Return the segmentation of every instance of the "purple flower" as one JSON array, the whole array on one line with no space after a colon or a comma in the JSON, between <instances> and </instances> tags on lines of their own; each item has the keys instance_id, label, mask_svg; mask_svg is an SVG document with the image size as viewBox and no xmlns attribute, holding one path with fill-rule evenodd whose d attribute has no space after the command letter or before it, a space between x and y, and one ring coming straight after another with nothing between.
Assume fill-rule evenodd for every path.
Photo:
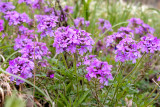
<instances>
[{"instance_id":1,"label":"purple flower","mask_svg":"<svg viewBox=\"0 0 160 107\"><path fill-rule=\"evenodd\" d=\"M149 33L152 34L153 34L155 30L153 30L155 29L149 26L149 25L144 23L141 19L137 18L130 18L132 19L128 20L129 22L128 27L132 29L133 31L134 29L134 33L139 35L142 36L143 36Z\"/></svg>"},{"instance_id":2,"label":"purple flower","mask_svg":"<svg viewBox=\"0 0 160 107\"><path fill-rule=\"evenodd\" d=\"M53 9L53 8L44 7L44 11L47 15L48 12L48 14L52 13Z\"/></svg>"},{"instance_id":3,"label":"purple flower","mask_svg":"<svg viewBox=\"0 0 160 107\"><path fill-rule=\"evenodd\" d=\"M43 4L44 4L44 0L34 0L32 3L32 7L35 9L41 9Z\"/></svg>"},{"instance_id":4,"label":"purple flower","mask_svg":"<svg viewBox=\"0 0 160 107\"><path fill-rule=\"evenodd\" d=\"M41 15L37 15L36 17L39 23L37 27L38 28L38 32L42 32L41 37L43 37L47 35L50 35L51 37L54 36L53 31L52 29L56 27L56 23L58 22L58 18L55 16Z\"/></svg>"},{"instance_id":5,"label":"purple flower","mask_svg":"<svg viewBox=\"0 0 160 107\"><path fill-rule=\"evenodd\" d=\"M54 78L54 71L50 70L48 71L46 76L50 78Z\"/></svg>"},{"instance_id":6,"label":"purple flower","mask_svg":"<svg viewBox=\"0 0 160 107\"><path fill-rule=\"evenodd\" d=\"M128 27L120 27L118 30L119 33L124 33L126 37L130 37L134 38L134 31Z\"/></svg>"},{"instance_id":7,"label":"purple flower","mask_svg":"<svg viewBox=\"0 0 160 107\"><path fill-rule=\"evenodd\" d=\"M3 12L4 13L10 10L15 9L15 6L12 5L12 2L0 2L0 12Z\"/></svg>"},{"instance_id":8,"label":"purple flower","mask_svg":"<svg viewBox=\"0 0 160 107\"><path fill-rule=\"evenodd\" d=\"M6 70L7 72L18 76L24 79L27 79L32 77L32 71L34 68L34 63L26 58L18 57L13 60L9 61L9 66ZM14 77L11 77L11 81L15 80L16 78L16 84L19 85L20 83L24 83L24 81Z\"/></svg>"},{"instance_id":9,"label":"purple flower","mask_svg":"<svg viewBox=\"0 0 160 107\"><path fill-rule=\"evenodd\" d=\"M12 25L16 25L21 24L25 22L25 23L29 23L31 21L27 14L25 13L23 13L21 14L15 11L11 11L9 12L10 11L6 12L4 18L9 21L9 25L11 26Z\"/></svg>"},{"instance_id":10,"label":"purple flower","mask_svg":"<svg viewBox=\"0 0 160 107\"><path fill-rule=\"evenodd\" d=\"M88 27L90 23L89 21L85 21L84 18L76 18L78 19L74 19L75 26L79 28L81 28L85 26Z\"/></svg>"},{"instance_id":11,"label":"purple flower","mask_svg":"<svg viewBox=\"0 0 160 107\"><path fill-rule=\"evenodd\" d=\"M54 78L54 74L52 74L51 73L50 78Z\"/></svg>"},{"instance_id":12,"label":"purple flower","mask_svg":"<svg viewBox=\"0 0 160 107\"><path fill-rule=\"evenodd\" d=\"M101 85L103 86L103 85L107 86L108 84L108 80L110 79L112 80L113 78L111 72L112 65L110 65L106 62L99 61L99 60L94 57L96 56L88 56L90 57L89 59L84 61L84 63L87 67L86 66L87 74L85 76L89 82L90 81L91 81L92 78L94 78L98 79Z\"/></svg>"},{"instance_id":13,"label":"purple flower","mask_svg":"<svg viewBox=\"0 0 160 107\"><path fill-rule=\"evenodd\" d=\"M158 38L153 36L154 35L149 34L146 36L141 37L141 40L138 44L140 48L142 53L146 53L144 52L149 53L154 53L156 51L160 50L160 39L156 39Z\"/></svg>"},{"instance_id":14,"label":"purple flower","mask_svg":"<svg viewBox=\"0 0 160 107\"><path fill-rule=\"evenodd\" d=\"M94 43L93 39L90 36L90 34L83 30L71 29L73 28L65 27L59 27L55 32L55 37L53 45L54 48L55 46L56 50L56 51L58 54L64 52L62 51L66 51L72 54L75 53L76 53L77 50L79 54L82 55L86 52L89 51L91 52L92 50L92 46Z\"/></svg>"},{"instance_id":15,"label":"purple flower","mask_svg":"<svg viewBox=\"0 0 160 107\"><path fill-rule=\"evenodd\" d=\"M36 37L37 36L39 35L33 34L34 32L34 30L30 30L22 25L23 26L19 26L19 32L21 35L25 35L27 37L32 39Z\"/></svg>"},{"instance_id":16,"label":"purple flower","mask_svg":"<svg viewBox=\"0 0 160 107\"><path fill-rule=\"evenodd\" d=\"M65 6L63 10L66 14L67 13L72 14L73 12L73 7L71 6Z\"/></svg>"},{"instance_id":17,"label":"purple flower","mask_svg":"<svg viewBox=\"0 0 160 107\"><path fill-rule=\"evenodd\" d=\"M32 4L33 3L32 0L19 0L18 3L21 4L21 3Z\"/></svg>"},{"instance_id":18,"label":"purple flower","mask_svg":"<svg viewBox=\"0 0 160 107\"><path fill-rule=\"evenodd\" d=\"M99 25L99 29L103 32L100 33L103 33L108 30L109 31L113 31L112 28L112 26L108 20L102 19L100 18L98 23L97 24Z\"/></svg>"},{"instance_id":19,"label":"purple flower","mask_svg":"<svg viewBox=\"0 0 160 107\"><path fill-rule=\"evenodd\" d=\"M4 30L3 25L4 21L2 20L0 20L0 32Z\"/></svg>"},{"instance_id":20,"label":"purple flower","mask_svg":"<svg viewBox=\"0 0 160 107\"><path fill-rule=\"evenodd\" d=\"M133 28L134 28L144 23L140 18L132 18L128 20L129 24L128 23L128 27Z\"/></svg>"},{"instance_id":21,"label":"purple flower","mask_svg":"<svg viewBox=\"0 0 160 107\"><path fill-rule=\"evenodd\" d=\"M136 62L136 58L137 60L140 56L141 58L141 55L139 51L139 45L137 45L135 41L131 38L126 38L122 40L119 42L119 44L115 47L117 48L115 52L116 55L115 60L118 61L124 62L127 61L132 61L134 64Z\"/></svg>"},{"instance_id":22,"label":"purple flower","mask_svg":"<svg viewBox=\"0 0 160 107\"><path fill-rule=\"evenodd\" d=\"M126 38L129 38L133 36L132 34L127 34L123 32L119 33L121 32L116 32L118 33L115 33L109 36L107 36L106 44L106 48L109 47L116 47L117 44L119 44L119 42Z\"/></svg>"},{"instance_id":23,"label":"purple flower","mask_svg":"<svg viewBox=\"0 0 160 107\"><path fill-rule=\"evenodd\" d=\"M22 49L27 46L27 45L32 44L32 39L30 39L24 35L20 35L22 36L18 36L15 40L14 50Z\"/></svg>"},{"instance_id":24,"label":"purple flower","mask_svg":"<svg viewBox=\"0 0 160 107\"><path fill-rule=\"evenodd\" d=\"M45 57L49 57L50 53L46 45L46 43L38 42L32 42L28 44L23 48L19 51L22 55L22 57L27 58L31 60L33 60L35 58L37 60L42 60L44 56Z\"/></svg>"}]
</instances>

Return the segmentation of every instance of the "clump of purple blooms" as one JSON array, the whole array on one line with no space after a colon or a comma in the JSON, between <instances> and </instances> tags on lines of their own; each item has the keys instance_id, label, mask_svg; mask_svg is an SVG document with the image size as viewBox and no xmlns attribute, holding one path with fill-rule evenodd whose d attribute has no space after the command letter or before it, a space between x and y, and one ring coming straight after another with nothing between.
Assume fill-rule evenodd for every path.
<instances>
[{"instance_id":1,"label":"clump of purple blooms","mask_svg":"<svg viewBox=\"0 0 160 107\"><path fill-rule=\"evenodd\" d=\"M34 58L38 60L42 60L44 56L45 57L49 57L50 53L46 45L46 43L38 42L32 42L28 44L23 48L19 51L22 55L22 57L27 58L33 60Z\"/></svg>"},{"instance_id":2,"label":"clump of purple blooms","mask_svg":"<svg viewBox=\"0 0 160 107\"><path fill-rule=\"evenodd\" d=\"M116 49L116 45L119 44L120 41L126 38L128 38L132 37L132 34L127 34L121 31L122 32L113 33L112 35L108 36L107 35L106 44L106 48L111 47L115 47Z\"/></svg>"},{"instance_id":3,"label":"clump of purple blooms","mask_svg":"<svg viewBox=\"0 0 160 107\"><path fill-rule=\"evenodd\" d=\"M34 0L32 3L32 8L37 9L41 9L44 2L44 0Z\"/></svg>"},{"instance_id":4,"label":"clump of purple blooms","mask_svg":"<svg viewBox=\"0 0 160 107\"><path fill-rule=\"evenodd\" d=\"M21 4L21 3L32 4L34 2L31 0L19 0L18 3Z\"/></svg>"},{"instance_id":5,"label":"clump of purple blooms","mask_svg":"<svg viewBox=\"0 0 160 107\"><path fill-rule=\"evenodd\" d=\"M6 70L7 72L20 77L24 79L27 79L32 77L32 71L34 68L34 63L26 58L18 57L13 60L9 61L9 66ZM11 76L11 81L14 81L16 79L16 84L19 85L20 83L24 83L24 81L20 79L16 78L15 77Z\"/></svg>"},{"instance_id":6,"label":"clump of purple blooms","mask_svg":"<svg viewBox=\"0 0 160 107\"><path fill-rule=\"evenodd\" d=\"M74 29L67 27L59 27L55 32L55 37L53 45L54 48L55 46L56 50L56 51L58 54L64 52L62 51L66 51L73 54L74 52L75 54L77 50L79 54L82 55L89 50L91 53L92 49L92 46L94 43L93 39L90 37L90 33L85 32L87 31Z\"/></svg>"},{"instance_id":7,"label":"clump of purple blooms","mask_svg":"<svg viewBox=\"0 0 160 107\"><path fill-rule=\"evenodd\" d=\"M145 36L143 35L150 33L148 34L153 34L154 32L154 28L150 27L149 25L144 23L141 19L137 18L132 18L128 20L129 24L128 25L129 28L133 29L135 34L137 34L141 36Z\"/></svg>"},{"instance_id":8,"label":"clump of purple blooms","mask_svg":"<svg viewBox=\"0 0 160 107\"><path fill-rule=\"evenodd\" d=\"M26 13L23 13L21 14L16 11L8 11L7 13L6 11L4 18L9 21L9 25L11 26L12 25L16 25L24 23L29 23L31 21L29 17Z\"/></svg>"},{"instance_id":9,"label":"clump of purple blooms","mask_svg":"<svg viewBox=\"0 0 160 107\"><path fill-rule=\"evenodd\" d=\"M19 35L15 40L14 50L22 49L27 46L27 45L32 44L32 39L29 39L27 36L23 35L19 36L21 35Z\"/></svg>"},{"instance_id":10,"label":"clump of purple blooms","mask_svg":"<svg viewBox=\"0 0 160 107\"><path fill-rule=\"evenodd\" d=\"M139 47L136 42L137 41L135 41L131 38L126 38L122 40L121 40L117 46L115 47L117 48L115 52L116 55L115 60L118 61L124 62L127 61L132 61L134 63L137 61L135 60L141 57L141 55L139 51Z\"/></svg>"},{"instance_id":11,"label":"clump of purple blooms","mask_svg":"<svg viewBox=\"0 0 160 107\"><path fill-rule=\"evenodd\" d=\"M1 2L0 0L0 12L3 12L4 13L10 10L15 9L15 6L12 5L12 2Z\"/></svg>"},{"instance_id":12,"label":"clump of purple blooms","mask_svg":"<svg viewBox=\"0 0 160 107\"><path fill-rule=\"evenodd\" d=\"M38 28L38 32L42 32L41 37L43 37L47 35L50 35L51 37L54 36L53 29L54 28L56 27L56 22L58 22L58 17L54 16L44 15L37 15L36 17L39 23L37 27Z\"/></svg>"},{"instance_id":13,"label":"clump of purple blooms","mask_svg":"<svg viewBox=\"0 0 160 107\"><path fill-rule=\"evenodd\" d=\"M86 68L87 72L87 73L85 77L86 77L88 81L91 81L92 78L97 78L102 86L102 87L104 86L108 86L108 82L109 78L111 81L113 78L111 72L112 65L110 65L106 62L99 61L96 57L95 59L95 56L92 55L87 58L89 59L85 59L84 64L88 67Z\"/></svg>"},{"instance_id":14,"label":"clump of purple blooms","mask_svg":"<svg viewBox=\"0 0 160 107\"><path fill-rule=\"evenodd\" d=\"M87 27L88 27L90 23L89 21L85 21L84 18L76 18L75 20L74 18L74 23L76 27L82 29L80 28Z\"/></svg>"},{"instance_id":15,"label":"clump of purple blooms","mask_svg":"<svg viewBox=\"0 0 160 107\"><path fill-rule=\"evenodd\" d=\"M63 9L64 12L68 14L72 14L73 12L73 7L71 6L65 6Z\"/></svg>"},{"instance_id":16,"label":"clump of purple blooms","mask_svg":"<svg viewBox=\"0 0 160 107\"><path fill-rule=\"evenodd\" d=\"M19 26L19 34L20 34L32 39L36 37L37 37L37 35L32 33L34 33L34 30L31 30L26 27L25 28L22 24L22 26Z\"/></svg>"},{"instance_id":17,"label":"clump of purple blooms","mask_svg":"<svg viewBox=\"0 0 160 107\"><path fill-rule=\"evenodd\" d=\"M153 36L154 35L149 34L146 36L141 37L141 40L138 45L139 45L140 48L142 53L146 53L144 52L149 53L154 53L155 51L159 51L160 49L160 39L156 39L158 38Z\"/></svg>"},{"instance_id":18,"label":"clump of purple blooms","mask_svg":"<svg viewBox=\"0 0 160 107\"><path fill-rule=\"evenodd\" d=\"M112 26L108 20L102 19L100 18L98 23L99 27L99 28L101 31L101 33L103 33L108 30L109 31L113 31L112 28Z\"/></svg>"},{"instance_id":19,"label":"clump of purple blooms","mask_svg":"<svg viewBox=\"0 0 160 107\"><path fill-rule=\"evenodd\" d=\"M0 32L4 30L3 25L4 21L2 20L0 20Z\"/></svg>"}]
</instances>

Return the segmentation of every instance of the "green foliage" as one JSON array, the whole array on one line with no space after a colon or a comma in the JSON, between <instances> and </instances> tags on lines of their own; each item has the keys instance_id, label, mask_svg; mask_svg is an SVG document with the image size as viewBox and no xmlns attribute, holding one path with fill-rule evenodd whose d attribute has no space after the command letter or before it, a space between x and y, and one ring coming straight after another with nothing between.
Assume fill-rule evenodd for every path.
<instances>
[{"instance_id":1,"label":"green foliage","mask_svg":"<svg viewBox=\"0 0 160 107\"><path fill-rule=\"evenodd\" d=\"M26 107L26 103L25 102L22 98L18 98L16 94L11 95L13 96L8 96L5 102L5 107Z\"/></svg>"}]
</instances>

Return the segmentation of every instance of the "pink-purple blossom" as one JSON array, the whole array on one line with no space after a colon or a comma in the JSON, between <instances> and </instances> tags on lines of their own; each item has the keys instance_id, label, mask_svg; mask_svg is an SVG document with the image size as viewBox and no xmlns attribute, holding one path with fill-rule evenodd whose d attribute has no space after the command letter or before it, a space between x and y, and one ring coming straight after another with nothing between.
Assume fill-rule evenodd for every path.
<instances>
[{"instance_id":1,"label":"pink-purple blossom","mask_svg":"<svg viewBox=\"0 0 160 107\"><path fill-rule=\"evenodd\" d=\"M108 85L108 81L109 79L112 80L113 78L111 72L112 65L110 65L106 62L99 61L96 57L95 59L95 56L89 56L89 57L88 59L84 61L84 63L87 67L86 66L87 74L85 76L89 82L90 81L91 81L92 78L94 78L98 79L100 83L102 86L106 86Z\"/></svg>"},{"instance_id":2,"label":"pink-purple blossom","mask_svg":"<svg viewBox=\"0 0 160 107\"><path fill-rule=\"evenodd\" d=\"M108 30L109 31L113 31L112 28L112 26L109 21L104 19L100 18L98 23L97 23L99 26L100 31L101 29L101 33L103 33Z\"/></svg>"},{"instance_id":3,"label":"pink-purple blossom","mask_svg":"<svg viewBox=\"0 0 160 107\"><path fill-rule=\"evenodd\" d=\"M18 57L13 60L9 61L9 66L6 70L7 72L20 77L24 79L27 79L32 77L32 72L34 68L34 63L26 58ZM16 78L12 76L11 77L11 81L12 81L16 80L16 84L19 85L20 83L24 83L24 81L20 79Z\"/></svg>"},{"instance_id":4,"label":"pink-purple blossom","mask_svg":"<svg viewBox=\"0 0 160 107\"><path fill-rule=\"evenodd\" d=\"M64 12L67 13L72 14L73 12L73 7L71 6L65 6L63 9Z\"/></svg>"},{"instance_id":5,"label":"pink-purple blossom","mask_svg":"<svg viewBox=\"0 0 160 107\"><path fill-rule=\"evenodd\" d=\"M49 49L47 48L46 43L38 42L32 42L28 44L23 48L19 51L22 55L22 57L27 58L33 60L35 58L37 60L42 60L44 56L45 57L49 57L50 53Z\"/></svg>"},{"instance_id":6,"label":"pink-purple blossom","mask_svg":"<svg viewBox=\"0 0 160 107\"><path fill-rule=\"evenodd\" d=\"M36 15L37 20L39 24L37 25L38 31L38 32L42 32L41 37L45 37L47 35L52 36L50 37L54 36L53 29L54 28L56 27L56 23L58 22L58 17L54 16L44 15Z\"/></svg>"},{"instance_id":7,"label":"pink-purple blossom","mask_svg":"<svg viewBox=\"0 0 160 107\"><path fill-rule=\"evenodd\" d=\"M31 0L19 0L18 3L21 4L21 3L32 4L34 2Z\"/></svg>"},{"instance_id":8,"label":"pink-purple blossom","mask_svg":"<svg viewBox=\"0 0 160 107\"><path fill-rule=\"evenodd\" d=\"M160 39L156 39L158 38L153 36L154 35L149 34L146 36L141 37L141 40L138 44L140 48L142 53L146 53L144 52L149 53L154 53L155 51L159 51L160 49Z\"/></svg>"},{"instance_id":9,"label":"pink-purple blossom","mask_svg":"<svg viewBox=\"0 0 160 107\"><path fill-rule=\"evenodd\" d=\"M32 39L29 39L27 36L23 35L19 36L21 35L19 35L15 40L14 50L22 49L26 47L27 45L32 44L33 40L32 42Z\"/></svg>"},{"instance_id":10,"label":"pink-purple blossom","mask_svg":"<svg viewBox=\"0 0 160 107\"><path fill-rule=\"evenodd\" d=\"M55 46L56 50L56 51L58 54L64 52L62 51L66 51L72 54L77 52L77 50L79 54L82 55L88 51L92 52L92 46L94 43L93 39L90 37L90 33L85 32L87 31L74 29L67 27L59 27L55 32L55 37L53 45L54 48Z\"/></svg>"},{"instance_id":11,"label":"pink-purple blossom","mask_svg":"<svg viewBox=\"0 0 160 107\"><path fill-rule=\"evenodd\" d=\"M153 34L155 30L153 30L155 29L149 26L149 25L144 23L141 19L137 18L132 18L128 20L129 24L128 22L128 27L132 29L133 31L134 29L134 33L139 35L142 36L143 36L149 33L149 34Z\"/></svg>"},{"instance_id":12,"label":"pink-purple blossom","mask_svg":"<svg viewBox=\"0 0 160 107\"><path fill-rule=\"evenodd\" d=\"M9 21L9 25L11 26L12 25L16 25L24 23L29 23L31 21L29 17L26 13L23 13L21 14L16 11L8 11L7 13L6 11L4 18Z\"/></svg>"},{"instance_id":13,"label":"pink-purple blossom","mask_svg":"<svg viewBox=\"0 0 160 107\"><path fill-rule=\"evenodd\" d=\"M0 12L3 12L4 13L11 10L15 9L15 6L13 6L12 2L1 2L0 0Z\"/></svg>"},{"instance_id":14,"label":"pink-purple blossom","mask_svg":"<svg viewBox=\"0 0 160 107\"><path fill-rule=\"evenodd\" d=\"M88 27L90 23L89 21L85 21L84 18L80 17L82 18L78 18L74 19L74 23L77 28Z\"/></svg>"},{"instance_id":15,"label":"pink-purple blossom","mask_svg":"<svg viewBox=\"0 0 160 107\"><path fill-rule=\"evenodd\" d=\"M134 63L137 61L135 60L141 57L141 55L139 51L139 45L137 45L136 41L131 38L126 38L122 40L119 42L119 44L115 47L117 48L115 52L116 55L115 60L118 61L123 62L128 61L132 61Z\"/></svg>"}]
</instances>

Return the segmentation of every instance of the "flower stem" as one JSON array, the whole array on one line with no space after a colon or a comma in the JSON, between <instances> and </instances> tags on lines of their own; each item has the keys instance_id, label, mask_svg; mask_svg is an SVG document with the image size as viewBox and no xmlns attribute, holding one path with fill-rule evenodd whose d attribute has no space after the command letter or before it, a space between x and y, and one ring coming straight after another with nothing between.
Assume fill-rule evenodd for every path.
<instances>
[{"instance_id":1,"label":"flower stem","mask_svg":"<svg viewBox=\"0 0 160 107\"><path fill-rule=\"evenodd\" d=\"M77 66L76 59L76 54L74 54L74 68L76 76L77 82L77 98L79 95L79 87L78 84L79 86L78 75L77 68L76 64Z\"/></svg>"},{"instance_id":2,"label":"flower stem","mask_svg":"<svg viewBox=\"0 0 160 107\"><path fill-rule=\"evenodd\" d=\"M136 69L145 55L144 53L143 55L140 59L140 61L139 59L135 66L132 70L132 71L128 73L128 75L124 78L123 79L121 83L123 83L127 77L129 77Z\"/></svg>"},{"instance_id":3,"label":"flower stem","mask_svg":"<svg viewBox=\"0 0 160 107\"><path fill-rule=\"evenodd\" d=\"M68 67L65 59L63 52L62 54L62 58L66 68L68 71Z\"/></svg>"},{"instance_id":4,"label":"flower stem","mask_svg":"<svg viewBox=\"0 0 160 107\"><path fill-rule=\"evenodd\" d=\"M150 102L145 106L148 107L148 105L152 104L153 102L154 101L158 98L160 94L158 92L156 96L151 102Z\"/></svg>"}]
</instances>

